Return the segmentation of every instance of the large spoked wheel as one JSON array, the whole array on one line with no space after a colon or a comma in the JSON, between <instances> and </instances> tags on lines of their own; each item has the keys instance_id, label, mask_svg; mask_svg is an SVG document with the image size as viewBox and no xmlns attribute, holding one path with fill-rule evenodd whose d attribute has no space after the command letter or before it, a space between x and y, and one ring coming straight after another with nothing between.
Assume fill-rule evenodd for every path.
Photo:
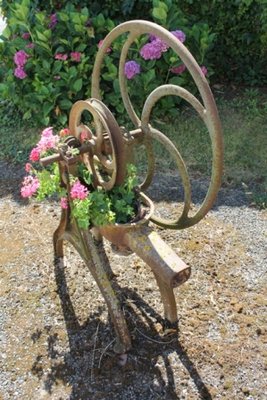
<instances>
[{"instance_id":1,"label":"large spoked wheel","mask_svg":"<svg viewBox=\"0 0 267 400\"><path fill-rule=\"evenodd\" d=\"M204 217L212 206L216 198L221 183L221 179L223 168L223 144L221 126L215 102L207 81L201 69L191 54L183 44L173 35L168 31L154 23L140 20L136 20L123 23L111 31L107 36L98 52L93 70L92 81L92 96L99 99L101 98L100 91L100 70L107 50L115 39L123 34L128 33L128 36L122 48L119 66L119 80L122 99L126 110L131 120L135 126L141 130L148 148L148 169L147 176L141 187L143 189L148 187L152 179L154 171L154 165L153 156L151 156L151 143L154 139L160 141L167 149L176 162L178 168L181 176L184 189L184 208L181 216L174 220L168 220L162 219L154 215L151 220L161 226L172 228L185 228L194 225ZM181 155L172 142L162 133L152 127L150 121L151 110L157 101L162 97L167 95L178 96L186 100L198 113L207 127L211 141L212 153L212 171L210 183L205 199L193 217L188 216L191 200L191 192L190 183L186 167ZM152 92L148 97L144 105L141 117L140 119L135 111L128 94L127 81L124 75L124 68L130 47L138 36L145 34L151 34L156 36L165 42L178 55L189 71L198 89L203 102L202 104L194 95L178 85L162 85Z\"/></svg>"},{"instance_id":2,"label":"large spoked wheel","mask_svg":"<svg viewBox=\"0 0 267 400\"><path fill-rule=\"evenodd\" d=\"M125 176L125 148L120 128L112 114L109 110L100 100L93 98L85 101L77 101L73 106L70 113L69 126L71 133L80 140L85 133L90 139L92 144L90 152L83 155L83 162L93 175L95 185L101 186L106 190L112 189L114 185L118 185L122 184ZM83 112L89 112L93 118L93 123L91 127L81 122Z\"/></svg>"}]
</instances>

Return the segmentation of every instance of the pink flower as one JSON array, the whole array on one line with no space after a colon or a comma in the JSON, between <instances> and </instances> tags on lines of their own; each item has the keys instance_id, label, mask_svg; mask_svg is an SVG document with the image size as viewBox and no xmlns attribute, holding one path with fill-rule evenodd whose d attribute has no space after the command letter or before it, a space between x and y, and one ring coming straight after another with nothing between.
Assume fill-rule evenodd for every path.
<instances>
[{"instance_id":1,"label":"pink flower","mask_svg":"<svg viewBox=\"0 0 267 400\"><path fill-rule=\"evenodd\" d=\"M92 133L91 131L89 132L85 130L81 132L80 135L80 140L82 143L92 138Z\"/></svg>"},{"instance_id":2,"label":"pink flower","mask_svg":"<svg viewBox=\"0 0 267 400\"><path fill-rule=\"evenodd\" d=\"M23 33L22 36L23 39L28 40L30 37L30 33L26 32L27 33Z\"/></svg>"},{"instance_id":3,"label":"pink flower","mask_svg":"<svg viewBox=\"0 0 267 400\"><path fill-rule=\"evenodd\" d=\"M61 76L59 75L55 75L54 78L54 80L60 80L61 78Z\"/></svg>"},{"instance_id":4,"label":"pink flower","mask_svg":"<svg viewBox=\"0 0 267 400\"><path fill-rule=\"evenodd\" d=\"M60 130L59 134L61 138L62 137L70 135L70 130L67 128L63 128L65 129Z\"/></svg>"},{"instance_id":5,"label":"pink flower","mask_svg":"<svg viewBox=\"0 0 267 400\"><path fill-rule=\"evenodd\" d=\"M167 51L168 47L161 39L157 38L153 40L152 41L152 42L146 44L141 48L140 53L141 57L145 59L146 60L152 60L161 58L162 53Z\"/></svg>"},{"instance_id":6,"label":"pink flower","mask_svg":"<svg viewBox=\"0 0 267 400\"><path fill-rule=\"evenodd\" d=\"M41 134L41 137L51 137L49 136L53 135L53 127L48 127L44 129Z\"/></svg>"},{"instance_id":7,"label":"pink flower","mask_svg":"<svg viewBox=\"0 0 267 400\"><path fill-rule=\"evenodd\" d=\"M208 71L206 67L205 66L201 66L201 70L205 77L207 75Z\"/></svg>"},{"instance_id":8,"label":"pink flower","mask_svg":"<svg viewBox=\"0 0 267 400\"><path fill-rule=\"evenodd\" d=\"M56 135L53 135L53 128L51 127L47 127L49 128L44 129L42 133L40 141L38 142L37 147L40 152L40 153L56 147L58 143L59 139L60 138Z\"/></svg>"},{"instance_id":9,"label":"pink flower","mask_svg":"<svg viewBox=\"0 0 267 400\"><path fill-rule=\"evenodd\" d=\"M30 161L35 162L39 161L40 157L40 153L41 153L40 149L37 147L36 147L32 149L30 154L29 159Z\"/></svg>"},{"instance_id":10,"label":"pink flower","mask_svg":"<svg viewBox=\"0 0 267 400\"><path fill-rule=\"evenodd\" d=\"M49 22L48 28L53 29L55 27L58 22L56 13L52 14L51 14L49 18L50 20L50 24Z\"/></svg>"},{"instance_id":11,"label":"pink flower","mask_svg":"<svg viewBox=\"0 0 267 400\"><path fill-rule=\"evenodd\" d=\"M62 197L60 200L61 208L64 209L68 209L68 199L66 197Z\"/></svg>"},{"instance_id":12,"label":"pink flower","mask_svg":"<svg viewBox=\"0 0 267 400\"><path fill-rule=\"evenodd\" d=\"M186 40L186 36L184 32L180 30L174 30L176 31L171 31L172 34L179 40L183 43Z\"/></svg>"},{"instance_id":13,"label":"pink flower","mask_svg":"<svg viewBox=\"0 0 267 400\"><path fill-rule=\"evenodd\" d=\"M124 69L124 73L127 78L128 79L132 79L135 75L140 74L141 68L140 70L140 65L135 61L132 60L125 63Z\"/></svg>"},{"instance_id":14,"label":"pink flower","mask_svg":"<svg viewBox=\"0 0 267 400\"><path fill-rule=\"evenodd\" d=\"M67 54L60 53L56 53L54 57L56 60L60 60L65 61L67 60L68 56Z\"/></svg>"},{"instance_id":15,"label":"pink flower","mask_svg":"<svg viewBox=\"0 0 267 400\"><path fill-rule=\"evenodd\" d=\"M25 170L28 174L31 170L32 168L32 166L30 163L26 163L25 166Z\"/></svg>"},{"instance_id":16,"label":"pink flower","mask_svg":"<svg viewBox=\"0 0 267 400\"><path fill-rule=\"evenodd\" d=\"M14 71L14 76L20 79L23 79L27 77L27 75L22 66L18 66Z\"/></svg>"},{"instance_id":17,"label":"pink flower","mask_svg":"<svg viewBox=\"0 0 267 400\"><path fill-rule=\"evenodd\" d=\"M175 74L181 74L185 71L186 67L184 64L182 64L176 67L171 68L170 71Z\"/></svg>"},{"instance_id":18,"label":"pink flower","mask_svg":"<svg viewBox=\"0 0 267 400\"><path fill-rule=\"evenodd\" d=\"M70 53L71 59L72 61L79 62L81 61L81 55L83 55L79 52L72 52Z\"/></svg>"},{"instance_id":19,"label":"pink flower","mask_svg":"<svg viewBox=\"0 0 267 400\"><path fill-rule=\"evenodd\" d=\"M16 52L13 59L15 64L19 67L23 67L26 63L29 56L24 50L20 50Z\"/></svg>"},{"instance_id":20,"label":"pink flower","mask_svg":"<svg viewBox=\"0 0 267 400\"><path fill-rule=\"evenodd\" d=\"M99 47L97 48L101 48L103 44L104 40L100 40L97 46ZM107 48L106 53L109 53L113 50L110 48L111 47Z\"/></svg>"},{"instance_id":21,"label":"pink flower","mask_svg":"<svg viewBox=\"0 0 267 400\"><path fill-rule=\"evenodd\" d=\"M35 44L33 43L29 43L24 47L31 49L33 49L35 46Z\"/></svg>"},{"instance_id":22,"label":"pink flower","mask_svg":"<svg viewBox=\"0 0 267 400\"><path fill-rule=\"evenodd\" d=\"M40 185L38 178L37 178L30 175L25 177L22 183L21 192L21 196L25 198L30 197L34 194L35 194L38 189Z\"/></svg>"},{"instance_id":23,"label":"pink flower","mask_svg":"<svg viewBox=\"0 0 267 400\"><path fill-rule=\"evenodd\" d=\"M78 199L83 200L87 197L88 191L88 190L85 186L81 184L79 180L77 180L73 185L70 192L70 197L73 199Z\"/></svg>"}]
</instances>

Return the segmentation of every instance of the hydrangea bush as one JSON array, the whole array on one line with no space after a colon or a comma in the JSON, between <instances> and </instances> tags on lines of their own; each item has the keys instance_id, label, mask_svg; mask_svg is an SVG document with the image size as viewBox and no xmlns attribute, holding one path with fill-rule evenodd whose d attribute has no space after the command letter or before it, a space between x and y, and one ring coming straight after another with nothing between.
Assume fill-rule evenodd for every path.
<instances>
[{"instance_id":1,"label":"hydrangea bush","mask_svg":"<svg viewBox=\"0 0 267 400\"><path fill-rule=\"evenodd\" d=\"M27 0L17 0L6 6L8 26L2 36L3 42L0 42L1 66L0 83L0 97L12 100L22 113L24 119L32 119L40 125L54 124L63 127L66 123L69 110L75 101L90 97L90 89L91 75L96 53L106 35L120 21L114 21L101 13L95 14L85 2L76 2L64 1L60 3L39 3L42 7L37 7L38 3ZM151 35L140 37L131 50L125 68L125 75L129 82L129 92L135 106L140 109L149 92L162 83L175 83L193 89L191 77L182 62L166 44L158 38ZM179 8L170 0L166 2L154 0L150 18L171 31L176 38L187 45L203 68L205 74L212 75L212 69L205 64L205 56L212 44L214 37L206 24L198 23L192 27ZM118 77L118 61L123 41L121 37L107 51L103 68L101 88L106 95L104 99L115 114L123 120L124 110L120 96ZM177 104L172 97L161 100L158 110L163 116Z\"/></svg>"}]
</instances>

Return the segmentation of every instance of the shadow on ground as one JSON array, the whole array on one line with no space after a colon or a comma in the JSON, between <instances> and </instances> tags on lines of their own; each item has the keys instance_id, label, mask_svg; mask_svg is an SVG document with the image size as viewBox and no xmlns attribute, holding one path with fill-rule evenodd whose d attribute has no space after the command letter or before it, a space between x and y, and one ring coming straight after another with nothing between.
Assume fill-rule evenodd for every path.
<instances>
[{"instance_id":1,"label":"shadow on ground","mask_svg":"<svg viewBox=\"0 0 267 400\"><path fill-rule=\"evenodd\" d=\"M69 352L64 354L63 361L59 362L58 339L57 335L49 333L51 328L47 327L46 331L48 338L48 356L52 366L49 373L45 377L42 365L42 356L37 356L32 368L32 373L40 378L44 383L44 388L47 393L52 396L54 386L59 382L71 389L69 400L84 399L100 400L131 399L169 399L180 399L179 394L175 385L174 373L169 359L170 355L176 353L181 363L181 368L186 370L190 382L198 394L198 398L208 400L212 398L198 371L179 341L179 331L173 332L165 337L159 334L156 328L159 324L166 327L166 321L157 313L135 292L126 287L120 288L113 278L113 285L119 296L133 341L133 346L125 364L125 355L116 355L112 350L114 339L110 320L104 324L100 318L103 308L99 307L97 311L90 315L84 324L80 324L76 315L68 289L67 282L62 263L55 262L55 277L68 337L69 345ZM42 332L37 330L32 336L32 341L37 341ZM159 357L164 365L160 367L158 363ZM180 391L185 383L181 382ZM141 380L144 385L139 385Z\"/></svg>"}]
</instances>

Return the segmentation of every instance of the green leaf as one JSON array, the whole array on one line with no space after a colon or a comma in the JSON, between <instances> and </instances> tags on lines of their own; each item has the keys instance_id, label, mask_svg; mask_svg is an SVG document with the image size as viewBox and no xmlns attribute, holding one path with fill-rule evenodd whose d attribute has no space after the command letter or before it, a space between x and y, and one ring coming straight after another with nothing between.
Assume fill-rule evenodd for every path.
<instances>
[{"instance_id":1,"label":"green leaf","mask_svg":"<svg viewBox=\"0 0 267 400\"><path fill-rule=\"evenodd\" d=\"M72 86L73 90L77 92L81 90L83 83L83 82L82 78L78 78L80 79L76 80Z\"/></svg>"},{"instance_id":2,"label":"green leaf","mask_svg":"<svg viewBox=\"0 0 267 400\"><path fill-rule=\"evenodd\" d=\"M160 21L160 22L165 23L167 18L167 13L165 9L161 7L156 7L158 8L154 8L152 12L153 17Z\"/></svg>"},{"instance_id":3,"label":"green leaf","mask_svg":"<svg viewBox=\"0 0 267 400\"><path fill-rule=\"evenodd\" d=\"M42 61L43 69L45 70L50 71L50 63L46 60L45 59Z\"/></svg>"},{"instance_id":4,"label":"green leaf","mask_svg":"<svg viewBox=\"0 0 267 400\"><path fill-rule=\"evenodd\" d=\"M54 105L50 103L46 102L45 102L43 106L43 110L44 116L46 116L51 112L54 107Z\"/></svg>"},{"instance_id":5,"label":"green leaf","mask_svg":"<svg viewBox=\"0 0 267 400\"><path fill-rule=\"evenodd\" d=\"M95 19L94 24L97 27L101 27L105 25L105 19L102 13L100 13L100 15L99 13Z\"/></svg>"},{"instance_id":6,"label":"green leaf","mask_svg":"<svg viewBox=\"0 0 267 400\"><path fill-rule=\"evenodd\" d=\"M144 74L143 75L144 82L145 86L149 86L148 85L151 81L155 79L155 71L156 70L152 69L150 70Z\"/></svg>"},{"instance_id":7,"label":"green leaf","mask_svg":"<svg viewBox=\"0 0 267 400\"><path fill-rule=\"evenodd\" d=\"M23 120L29 120L30 119L32 115L31 110L26 111L23 115Z\"/></svg>"},{"instance_id":8,"label":"green leaf","mask_svg":"<svg viewBox=\"0 0 267 400\"><path fill-rule=\"evenodd\" d=\"M7 39L10 37L11 33L11 31L7 25L6 27L2 33L1 36Z\"/></svg>"},{"instance_id":9,"label":"green leaf","mask_svg":"<svg viewBox=\"0 0 267 400\"><path fill-rule=\"evenodd\" d=\"M58 60L54 63L52 74L53 73L54 75L58 74L62 67L62 62Z\"/></svg>"},{"instance_id":10,"label":"green leaf","mask_svg":"<svg viewBox=\"0 0 267 400\"><path fill-rule=\"evenodd\" d=\"M120 86L118 78L117 80L116 78L113 82L113 88L115 93L120 93Z\"/></svg>"},{"instance_id":11,"label":"green leaf","mask_svg":"<svg viewBox=\"0 0 267 400\"><path fill-rule=\"evenodd\" d=\"M73 67L69 68L68 73L70 77L71 78L75 78L77 75L77 68L75 66L71 66Z\"/></svg>"},{"instance_id":12,"label":"green leaf","mask_svg":"<svg viewBox=\"0 0 267 400\"><path fill-rule=\"evenodd\" d=\"M47 42L47 38L44 34L39 31L36 30L36 34L38 39L43 42Z\"/></svg>"},{"instance_id":13,"label":"green leaf","mask_svg":"<svg viewBox=\"0 0 267 400\"><path fill-rule=\"evenodd\" d=\"M73 103L68 99L64 99L59 102L59 107L64 110L68 110L72 107Z\"/></svg>"},{"instance_id":14,"label":"green leaf","mask_svg":"<svg viewBox=\"0 0 267 400\"><path fill-rule=\"evenodd\" d=\"M173 78L169 79L169 83L172 84L180 86L182 86L184 82L184 79L181 77L180 77L174 76L176 77L171 77Z\"/></svg>"}]
</instances>

